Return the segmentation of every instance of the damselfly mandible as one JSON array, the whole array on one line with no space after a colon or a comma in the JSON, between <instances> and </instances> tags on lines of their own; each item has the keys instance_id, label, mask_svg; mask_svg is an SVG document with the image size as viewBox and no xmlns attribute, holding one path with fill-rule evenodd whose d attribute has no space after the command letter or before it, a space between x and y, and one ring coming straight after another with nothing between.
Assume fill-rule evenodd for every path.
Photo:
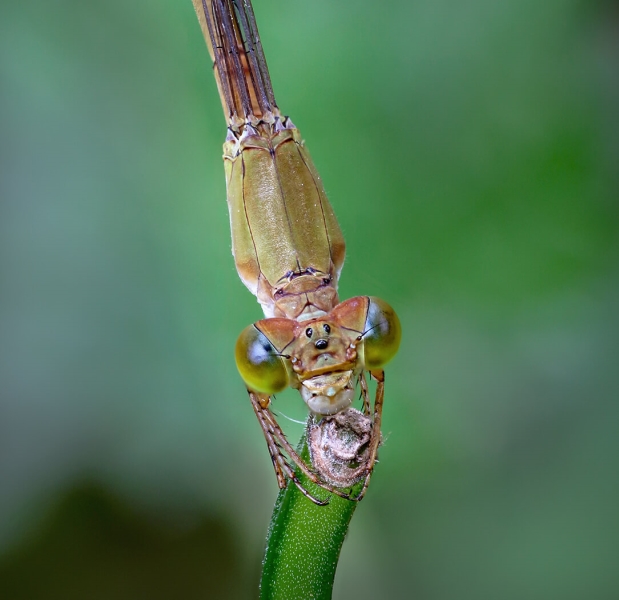
<instances>
[{"instance_id":1,"label":"damselfly mandible","mask_svg":"<svg viewBox=\"0 0 619 600\"><path fill-rule=\"evenodd\" d=\"M353 500L360 500L366 492L378 450L384 391L384 365L396 354L400 340L400 323L393 309L382 300L367 295L339 302L337 286L346 251L343 236L316 170L297 128L277 107L250 0L193 0L211 57L228 127L224 148L224 159L234 258L240 278L261 304L266 317L243 330L236 344L236 365L247 387L251 403L265 435L280 489L291 479L305 495L318 504L326 503L311 495L300 482L290 461L311 481L334 494ZM305 464L285 437L270 408L273 395L290 386L298 390L316 420L346 410L353 402L357 385L361 393L364 414L373 420L366 469L362 472L363 487L354 495L328 482ZM366 373L377 381L373 409L370 401Z\"/></svg>"}]
</instances>

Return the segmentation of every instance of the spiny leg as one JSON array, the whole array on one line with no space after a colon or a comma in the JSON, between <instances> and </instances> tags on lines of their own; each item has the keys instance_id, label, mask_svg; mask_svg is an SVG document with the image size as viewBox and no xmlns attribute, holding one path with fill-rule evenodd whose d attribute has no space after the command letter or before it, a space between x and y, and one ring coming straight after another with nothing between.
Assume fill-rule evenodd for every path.
<instances>
[{"instance_id":1,"label":"spiny leg","mask_svg":"<svg viewBox=\"0 0 619 600\"><path fill-rule=\"evenodd\" d=\"M376 462L378 448L380 444L381 436L381 424L384 393L384 371L380 370L370 371L372 377L377 381L377 386L374 407L374 411L372 433L370 441L368 460L368 471L362 488L355 500L361 500L364 496L369 485L374 466Z\"/></svg>"},{"instance_id":2,"label":"spiny leg","mask_svg":"<svg viewBox=\"0 0 619 600\"><path fill-rule=\"evenodd\" d=\"M318 505L325 505L329 503L329 499L321 500L311 494L301 483L296 474L294 467L288 462L288 458L284 453L281 443L281 438L284 434L274 428L272 422L268 417L272 416L268 409L261 408L259 412L259 419L263 428L273 463L277 465L276 470L279 469L281 474L281 480L278 476L278 484L281 490L286 486L286 477L291 480L304 495L313 502Z\"/></svg>"},{"instance_id":3,"label":"spiny leg","mask_svg":"<svg viewBox=\"0 0 619 600\"><path fill-rule=\"evenodd\" d=\"M365 416L370 416L370 404L369 391L364 371L363 370L359 376L359 382L361 390L362 395L363 403L362 411Z\"/></svg>"},{"instance_id":4,"label":"spiny leg","mask_svg":"<svg viewBox=\"0 0 619 600\"><path fill-rule=\"evenodd\" d=\"M278 441L278 433L274 432L271 423L266 417L269 413L268 409L269 397L262 397L249 391L251 402L264 434L277 479L279 488L282 489L286 486L286 477L292 480L302 493L317 505L323 505L328 504L329 500L320 500L309 493L302 485L298 479L292 466L288 463L286 458Z\"/></svg>"},{"instance_id":5,"label":"spiny leg","mask_svg":"<svg viewBox=\"0 0 619 600\"><path fill-rule=\"evenodd\" d=\"M255 412L263 431L276 473L279 487L285 487L285 479L282 485L282 474L292 480L302 493L315 503L321 505L328 503L328 498L326 501L320 500L311 495L302 485L295 473L294 469L287 461L283 451L287 453L290 459L312 483L321 487L329 492L345 499L352 500L356 499L321 480L317 474L310 470L291 445L269 409L270 398L249 391L250 398Z\"/></svg>"},{"instance_id":6,"label":"spiny leg","mask_svg":"<svg viewBox=\"0 0 619 600\"><path fill-rule=\"evenodd\" d=\"M316 473L309 468L289 442L270 410L264 409L265 418L269 421L272 432L290 458L308 479L313 483L334 494L345 499L352 500L350 494L347 494L323 481Z\"/></svg>"},{"instance_id":7,"label":"spiny leg","mask_svg":"<svg viewBox=\"0 0 619 600\"><path fill-rule=\"evenodd\" d=\"M263 431L276 476L279 488L282 489L286 486L286 479L280 463L281 457L281 453L278 448L275 440L269 428L268 424L265 420L261 406L260 400L254 398L252 393L250 391L250 398L256 415Z\"/></svg>"}]
</instances>

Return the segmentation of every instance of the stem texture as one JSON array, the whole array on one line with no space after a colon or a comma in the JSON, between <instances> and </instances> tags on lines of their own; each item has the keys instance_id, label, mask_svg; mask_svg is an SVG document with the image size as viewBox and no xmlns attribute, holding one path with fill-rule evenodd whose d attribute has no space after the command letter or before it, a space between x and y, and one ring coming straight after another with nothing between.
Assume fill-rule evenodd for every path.
<instances>
[{"instance_id":1,"label":"stem texture","mask_svg":"<svg viewBox=\"0 0 619 600\"><path fill-rule=\"evenodd\" d=\"M341 549L353 513L358 503L332 495L327 506L318 506L305 497L293 483L289 482L287 487L280 491L274 509L269 529L260 587L260 600L331 600L333 583ZM310 493L321 499L329 496L328 492L311 483L301 474L297 473L302 483ZM309 450L303 437L301 457L304 461L309 462Z\"/></svg>"}]
</instances>

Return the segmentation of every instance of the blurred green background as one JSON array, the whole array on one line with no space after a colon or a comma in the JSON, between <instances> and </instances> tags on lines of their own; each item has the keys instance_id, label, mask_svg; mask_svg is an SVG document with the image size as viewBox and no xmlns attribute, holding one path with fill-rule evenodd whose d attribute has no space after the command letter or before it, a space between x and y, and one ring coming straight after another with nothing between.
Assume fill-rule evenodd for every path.
<instances>
[{"instance_id":1,"label":"blurred green background","mask_svg":"<svg viewBox=\"0 0 619 600\"><path fill-rule=\"evenodd\" d=\"M348 241L348 256L341 281L341 298L366 293L386 298L402 316L404 345L388 370L384 425L386 439L372 486L353 520L336 580L335 599L614 599L619 597L619 392L618 377L619 7L616 2L483 0L395 0L391 3L257 0L255 8L279 104L302 130ZM42 1L0 4L0 598L15 599L254 598L276 484L262 435L235 369L232 349L238 333L262 312L238 279L232 261L221 152L225 126L205 46L190 1ZM304 418L300 398L278 398L287 416ZM284 423L294 438L302 427Z\"/></svg>"}]
</instances>

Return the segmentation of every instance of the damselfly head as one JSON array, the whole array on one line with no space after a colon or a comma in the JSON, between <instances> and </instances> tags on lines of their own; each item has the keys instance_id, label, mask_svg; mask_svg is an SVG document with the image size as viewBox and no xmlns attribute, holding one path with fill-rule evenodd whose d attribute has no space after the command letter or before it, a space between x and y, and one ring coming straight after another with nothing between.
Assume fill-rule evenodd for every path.
<instances>
[{"instance_id":1,"label":"damselfly head","mask_svg":"<svg viewBox=\"0 0 619 600\"><path fill-rule=\"evenodd\" d=\"M327 315L305 321L282 318L264 319L246 328L238 338L236 346L236 360L239 371L249 389L267 394L274 394L290 386L299 389L311 410L320 414L333 414L349 405L348 396L353 397L351 381L364 369L381 369L396 353L400 343L401 333L399 320L392 308L382 300L372 297L356 297L339 304ZM342 373L350 373L343 379Z\"/></svg>"},{"instance_id":2,"label":"damselfly head","mask_svg":"<svg viewBox=\"0 0 619 600\"><path fill-rule=\"evenodd\" d=\"M302 381L327 373L356 369L356 362L347 350L357 335L340 327L328 316L298 324L294 341L290 348L291 355L298 359L292 367Z\"/></svg>"}]
</instances>

